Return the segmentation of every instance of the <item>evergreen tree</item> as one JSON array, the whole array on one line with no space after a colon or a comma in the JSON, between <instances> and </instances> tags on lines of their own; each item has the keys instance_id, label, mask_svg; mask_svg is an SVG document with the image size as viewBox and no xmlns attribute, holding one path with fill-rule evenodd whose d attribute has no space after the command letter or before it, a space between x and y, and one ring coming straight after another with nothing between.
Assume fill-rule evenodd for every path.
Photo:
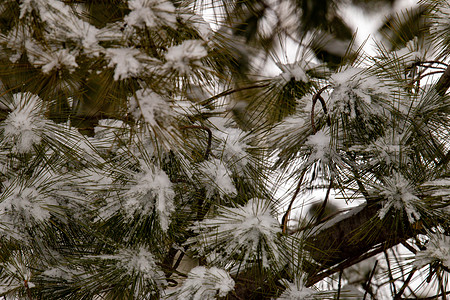
<instances>
[{"instance_id":1,"label":"evergreen tree","mask_svg":"<svg viewBox=\"0 0 450 300\"><path fill-rule=\"evenodd\" d=\"M383 299L418 298L426 285L429 299L448 297L450 264L450 113L448 56L450 48L450 4L445 0L421 2L418 7L390 17L380 29L385 37L377 46L377 55L369 56L353 41L353 32L340 15L338 6L351 4L370 9L376 5L393 6L396 1L218 0L2 0L0 10L0 298L13 299ZM309 189L325 191L323 199L310 210L310 214L294 217L294 207L305 205ZM297 45L295 62L284 61L286 40ZM274 192L287 182L293 185L283 198ZM280 72L274 76L266 66L271 62ZM330 205L331 197L336 197L339 208ZM207 23L202 16L213 16Z\"/></svg>"}]
</instances>

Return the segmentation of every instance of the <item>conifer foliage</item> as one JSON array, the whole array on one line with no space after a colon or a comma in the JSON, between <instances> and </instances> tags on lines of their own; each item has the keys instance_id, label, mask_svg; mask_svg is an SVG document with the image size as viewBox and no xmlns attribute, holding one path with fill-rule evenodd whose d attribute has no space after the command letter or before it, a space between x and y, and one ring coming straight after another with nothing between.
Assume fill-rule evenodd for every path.
<instances>
[{"instance_id":1,"label":"conifer foliage","mask_svg":"<svg viewBox=\"0 0 450 300\"><path fill-rule=\"evenodd\" d=\"M7 299L367 299L418 297L426 288L429 297L448 297L450 262L450 101L447 91L450 86L449 50L450 24L450 5L446 0L421 2L420 7L386 23L386 38L378 44L376 56L368 56L352 42L352 32L334 8L341 1L108 0L2 0L0 6L0 297ZM327 191L312 217L294 215L295 207L305 205L309 190ZM296 61L283 61L286 39L298 45ZM392 1L350 1L355 5L392 5ZM340 202L340 211L327 212L331 197ZM284 198L274 191L288 182L292 185ZM421 19L419 31L406 25L411 18ZM269 62L278 70L278 76L264 66Z\"/></svg>"}]
</instances>

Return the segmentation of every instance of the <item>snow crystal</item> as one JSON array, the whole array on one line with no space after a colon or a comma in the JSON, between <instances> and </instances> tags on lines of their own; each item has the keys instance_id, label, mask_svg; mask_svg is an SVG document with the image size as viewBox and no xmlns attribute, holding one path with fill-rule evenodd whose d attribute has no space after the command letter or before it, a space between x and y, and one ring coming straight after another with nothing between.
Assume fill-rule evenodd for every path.
<instances>
[{"instance_id":1,"label":"snow crystal","mask_svg":"<svg viewBox=\"0 0 450 300\"><path fill-rule=\"evenodd\" d=\"M135 92L135 97L130 98L128 111L132 114L134 118L138 120L142 117L145 121L145 122L151 126L158 126L161 122L164 123L169 121L172 114L172 109L169 103L165 100L158 94L151 90L147 89L147 90L142 89Z\"/></svg>"},{"instance_id":2,"label":"snow crystal","mask_svg":"<svg viewBox=\"0 0 450 300\"><path fill-rule=\"evenodd\" d=\"M132 77L138 76L141 71L142 71L143 67L142 65L137 59L141 54L139 50L135 48L110 48L106 50L106 56L110 61L107 67L115 67L114 80L121 80L126 79Z\"/></svg>"},{"instance_id":3,"label":"snow crystal","mask_svg":"<svg viewBox=\"0 0 450 300\"><path fill-rule=\"evenodd\" d=\"M199 167L199 171L201 172L201 176L204 177L204 181L206 184L207 196L209 197L213 195L218 189L221 195L236 195L237 192L232 180L226 167L222 161L218 159L212 159L202 163Z\"/></svg>"},{"instance_id":4,"label":"snow crystal","mask_svg":"<svg viewBox=\"0 0 450 300\"><path fill-rule=\"evenodd\" d=\"M133 26L140 28L144 28L146 25L149 29L161 25L165 25L173 27L176 23L175 7L170 1L164 0L129 0L128 5L131 11L127 16L125 16L124 20L128 25Z\"/></svg>"},{"instance_id":5,"label":"snow crystal","mask_svg":"<svg viewBox=\"0 0 450 300\"><path fill-rule=\"evenodd\" d=\"M7 104L11 111L6 118L0 125L0 131L3 131L4 138L2 142L13 145L13 151L20 153L24 153L32 150L32 146L41 142L42 137L42 133L46 126L47 122L42 113L42 100L37 96L27 92L28 93L18 93L13 95L13 103Z\"/></svg>"},{"instance_id":6,"label":"snow crystal","mask_svg":"<svg viewBox=\"0 0 450 300\"><path fill-rule=\"evenodd\" d=\"M167 174L162 170L156 168L153 170L149 168L144 171L145 172L135 174L135 182L127 192L125 196L125 209L129 217L131 217L137 212L144 214L151 214L154 207L158 214L161 226L164 231L168 229L170 215L175 209L173 202L175 195L175 193L172 188L172 184Z\"/></svg>"},{"instance_id":7,"label":"snow crystal","mask_svg":"<svg viewBox=\"0 0 450 300\"><path fill-rule=\"evenodd\" d=\"M324 129L320 130L316 133L308 137L308 138L305 143L305 145L309 145L312 149L312 153L310 159L311 160L322 160L322 161L326 160L328 155L329 155L330 149L330 145L331 137L329 134L329 130L327 129Z\"/></svg>"},{"instance_id":8,"label":"snow crystal","mask_svg":"<svg viewBox=\"0 0 450 300\"><path fill-rule=\"evenodd\" d=\"M250 199L246 205L234 208L224 207L220 207L217 212L217 216L211 218L207 218L193 226L194 232L199 233L199 236L189 239L187 243L197 243L192 247L197 250L202 254L206 255L207 259L214 260L223 258L226 261L231 258L238 252L244 262L253 262L260 259L264 267L268 267L269 263L275 265L280 257L280 251L277 236L281 231L280 224L271 211L267 202L261 199Z\"/></svg>"},{"instance_id":9,"label":"snow crystal","mask_svg":"<svg viewBox=\"0 0 450 300\"><path fill-rule=\"evenodd\" d=\"M380 195L385 198L382 209L379 211L378 215L382 220L392 207L397 210L405 210L410 224L420 219L420 214L417 209L421 200L415 195L416 192L412 183L400 174L395 172L391 177L386 177L383 181L384 185L377 186Z\"/></svg>"},{"instance_id":10,"label":"snow crystal","mask_svg":"<svg viewBox=\"0 0 450 300\"><path fill-rule=\"evenodd\" d=\"M167 68L177 70L181 74L189 74L191 70L191 64L199 64L198 60L199 60L207 55L207 51L203 45L204 42L201 40L184 40L182 44L170 47L165 55L166 61L167 61L166 66Z\"/></svg>"},{"instance_id":11,"label":"snow crystal","mask_svg":"<svg viewBox=\"0 0 450 300\"><path fill-rule=\"evenodd\" d=\"M216 299L216 297L225 297L230 291L234 290L235 282L225 270L214 267L208 268L201 266L197 266L190 271L187 278L183 283L181 287L176 290L173 299L186 299L197 300Z\"/></svg>"},{"instance_id":12,"label":"snow crystal","mask_svg":"<svg viewBox=\"0 0 450 300\"><path fill-rule=\"evenodd\" d=\"M413 264L417 267L421 267L427 264L431 263L435 261L440 261L445 267L450 268L450 237L446 235L437 233L438 234L433 234L429 235L430 240L426 246L426 250L418 251L415 256L415 260Z\"/></svg>"}]
</instances>

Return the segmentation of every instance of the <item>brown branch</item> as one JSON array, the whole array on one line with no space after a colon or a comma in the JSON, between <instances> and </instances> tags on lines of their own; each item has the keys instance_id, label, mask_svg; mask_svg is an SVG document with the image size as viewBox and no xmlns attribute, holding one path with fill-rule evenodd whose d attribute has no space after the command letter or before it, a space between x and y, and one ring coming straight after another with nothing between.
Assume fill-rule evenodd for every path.
<instances>
[{"instance_id":1,"label":"brown branch","mask_svg":"<svg viewBox=\"0 0 450 300\"><path fill-rule=\"evenodd\" d=\"M287 225L289 218L290 213L292 209L293 204L301 188L301 183L302 185L303 178L306 172L306 170L305 168L302 172L297 185L296 189L292 198L290 202L287 210L285 214L283 215L282 220L282 233L286 233L287 231Z\"/></svg>"},{"instance_id":2,"label":"brown branch","mask_svg":"<svg viewBox=\"0 0 450 300\"><path fill-rule=\"evenodd\" d=\"M318 132L317 131L315 126L314 115L315 115L314 111L317 100L319 100L321 103L324 113L327 117L327 125L330 126L331 124L331 120L328 114L328 113L325 101L321 95L322 92L330 86L331 85L325 85L327 86L321 88L313 97L312 99L311 118L311 125L314 133Z\"/></svg>"},{"instance_id":3,"label":"brown branch","mask_svg":"<svg viewBox=\"0 0 450 300\"><path fill-rule=\"evenodd\" d=\"M411 252L414 254L418 253L417 252L417 250L415 249L405 241L401 242L401 244Z\"/></svg>"}]
</instances>

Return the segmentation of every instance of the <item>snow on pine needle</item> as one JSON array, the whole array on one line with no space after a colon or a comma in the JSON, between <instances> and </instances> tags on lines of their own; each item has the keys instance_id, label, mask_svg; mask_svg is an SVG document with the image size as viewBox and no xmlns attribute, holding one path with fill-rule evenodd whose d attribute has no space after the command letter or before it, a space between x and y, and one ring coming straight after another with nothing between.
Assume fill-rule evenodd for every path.
<instances>
[{"instance_id":1,"label":"snow on pine needle","mask_svg":"<svg viewBox=\"0 0 450 300\"><path fill-rule=\"evenodd\" d=\"M156 211L159 218L160 223L163 230L167 230L169 225L170 215L175 210L174 201L175 193L172 187L172 184L167 174L162 170L155 166L153 167L144 167L142 171L133 175L132 183L123 196L124 202L123 204L126 215L131 218L136 214L148 215Z\"/></svg>"},{"instance_id":2,"label":"snow on pine needle","mask_svg":"<svg viewBox=\"0 0 450 300\"><path fill-rule=\"evenodd\" d=\"M231 277L228 272L222 269L215 267L208 268L203 266L197 266L188 273L187 279L184 280L182 285L173 292L168 295L167 299L175 299L183 300L187 299L194 300L202 300L217 299L217 297L224 297L234 289L235 282Z\"/></svg>"},{"instance_id":3,"label":"snow on pine needle","mask_svg":"<svg viewBox=\"0 0 450 300\"><path fill-rule=\"evenodd\" d=\"M42 73L47 74L54 70L58 71L62 69L68 70L71 74L77 67L78 69L78 64L76 62L76 57L77 53L73 51L71 52L67 49L60 49L58 50L50 48L51 49L45 49L36 43L29 40L25 42L25 48L27 51L27 55L30 62L34 67L41 67Z\"/></svg>"},{"instance_id":4,"label":"snow on pine needle","mask_svg":"<svg viewBox=\"0 0 450 300\"><path fill-rule=\"evenodd\" d=\"M30 265L29 258L29 253L24 253L21 251L13 251L10 256L8 260L0 263L0 268L2 271L0 274L0 295L8 295L5 299L20 299L15 297L18 294L26 294L27 290L35 287L34 280L34 276L33 272L29 266Z\"/></svg>"},{"instance_id":5,"label":"snow on pine needle","mask_svg":"<svg viewBox=\"0 0 450 300\"><path fill-rule=\"evenodd\" d=\"M141 52L135 48L110 48L106 50L106 56L109 60L108 67L114 67L114 80L121 80L133 77L137 77L141 73L143 69L143 65L138 61L138 57L142 56Z\"/></svg>"},{"instance_id":6,"label":"snow on pine needle","mask_svg":"<svg viewBox=\"0 0 450 300\"><path fill-rule=\"evenodd\" d=\"M23 182L19 180L15 180L10 182L3 182L4 188L0 196L0 235L22 240L24 237L25 228L34 224L48 220L51 216L50 211L59 204L37 181Z\"/></svg>"},{"instance_id":7,"label":"snow on pine needle","mask_svg":"<svg viewBox=\"0 0 450 300\"><path fill-rule=\"evenodd\" d=\"M350 68L331 75L330 80L333 90L327 102L329 112L332 114L342 114L347 115L350 119L354 119L358 115L374 115L383 113L379 99L383 99L389 95L389 91L377 76L366 74L365 69L355 68Z\"/></svg>"},{"instance_id":8,"label":"snow on pine needle","mask_svg":"<svg viewBox=\"0 0 450 300\"><path fill-rule=\"evenodd\" d=\"M166 63L165 68L174 70L178 72L179 74L184 75L190 74L193 67L196 66L201 66L200 60L208 55L206 48L204 46L204 41L200 40L185 40L179 45L174 46L170 47L165 55Z\"/></svg>"},{"instance_id":9,"label":"snow on pine needle","mask_svg":"<svg viewBox=\"0 0 450 300\"><path fill-rule=\"evenodd\" d=\"M265 267L276 266L281 256L279 236L281 232L281 228L279 223L271 209L270 205L265 199L250 199L245 205L233 208L229 207L219 207L215 217L207 218L200 222L197 222L192 228L198 235L188 240L187 244L194 244L193 248L198 251L200 255L205 255L208 260L223 264L235 262L237 264L241 261L248 264L261 263Z\"/></svg>"},{"instance_id":10,"label":"snow on pine needle","mask_svg":"<svg viewBox=\"0 0 450 300\"><path fill-rule=\"evenodd\" d=\"M156 263L155 257L144 247L140 247L139 249L121 249L117 254L110 256L103 256L103 258L109 258L113 259L117 261L117 266L125 270L129 275L133 275L138 274L144 278L148 280L154 281L158 286L162 286L166 283L164 274L159 268Z\"/></svg>"},{"instance_id":11,"label":"snow on pine needle","mask_svg":"<svg viewBox=\"0 0 450 300\"><path fill-rule=\"evenodd\" d=\"M249 146L247 143L248 139L244 132L236 126L232 126L232 121L226 118L216 117L212 117L207 120L212 123L216 129L212 129L213 135L218 138L220 143L217 147L213 147L212 152L216 157L221 157L232 164L240 171L248 164L248 155L246 151Z\"/></svg>"},{"instance_id":12,"label":"snow on pine needle","mask_svg":"<svg viewBox=\"0 0 450 300\"><path fill-rule=\"evenodd\" d=\"M120 273L107 273L107 276L113 276L120 283L129 282L127 288L132 289L134 295L133 299L153 299L153 297L148 298L141 296L144 295L149 296L148 293L153 294L157 291L161 291L167 284L164 273L158 265L157 258L146 248L141 246L135 249L133 248L128 248L120 249L117 253L110 255L102 255L87 257L89 259L99 259L105 262L109 265L112 263ZM89 284L94 281L89 278Z\"/></svg>"},{"instance_id":13,"label":"snow on pine needle","mask_svg":"<svg viewBox=\"0 0 450 300\"><path fill-rule=\"evenodd\" d=\"M234 185L231 176L230 177L231 172L224 163L224 162L218 159L214 158L198 164L198 170L197 175L199 179L204 186L206 190L207 197L211 197L217 192L222 196L228 195L229 196L235 196L237 193L236 187Z\"/></svg>"},{"instance_id":14,"label":"snow on pine needle","mask_svg":"<svg viewBox=\"0 0 450 300\"><path fill-rule=\"evenodd\" d=\"M136 120L142 119L149 125L153 127L161 127L162 124L166 131L171 128L171 122L174 115L174 112L169 102L165 100L162 96L153 91L149 89L141 89L135 92L135 96L129 98L129 103L128 110Z\"/></svg>"},{"instance_id":15,"label":"snow on pine needle","mask_svg":"<svg viewBox=\"0 0 450 300\"><path fill-rule=\"evenodd\" d=\"M421 216L419 212L421 208L420 198L417 196L417 192L415 189L415 185L399 173L395 172L392 175L383 179L383 184L375 186L376 191L375 194L384 197L383 206L378 214L379 218L383 219L388 213L392 209L405 212L408 218L408 220L411 224L419 220Z\"/></svg>"},{"instance_id":16,"label":"snow on pine needle","mask_svg":"<svg viewBox=\"0 0 450 300\"><path fill-rule=\"evenodd\" d=\"M42 100L36 95L27 92L25 93L18 93L13 95L13 103L6 104L11 111L3 122L0 123L0 132L4 135L1 144L3 144L2 148L6 145L12 148L12 152L23 153L29 152L33 149L33 145L36 145L40 143L47 127L49 120L44 117L42 104Z\"/></svg>"},{"instance_id":17,"label":"snow on pine needle","mask_svg":"<svg viewBox=\"0 0 450 300\"><path fill-rule=\"evenodd\" d=\"M428 243L426 245L426 249L416 253L414 262L412 263L417 267L422 267L428 264L438 261L443 265L448 268L450 268L450 237L446 235L438 233L430 234Z\"/></svg>"}]
</instances>

